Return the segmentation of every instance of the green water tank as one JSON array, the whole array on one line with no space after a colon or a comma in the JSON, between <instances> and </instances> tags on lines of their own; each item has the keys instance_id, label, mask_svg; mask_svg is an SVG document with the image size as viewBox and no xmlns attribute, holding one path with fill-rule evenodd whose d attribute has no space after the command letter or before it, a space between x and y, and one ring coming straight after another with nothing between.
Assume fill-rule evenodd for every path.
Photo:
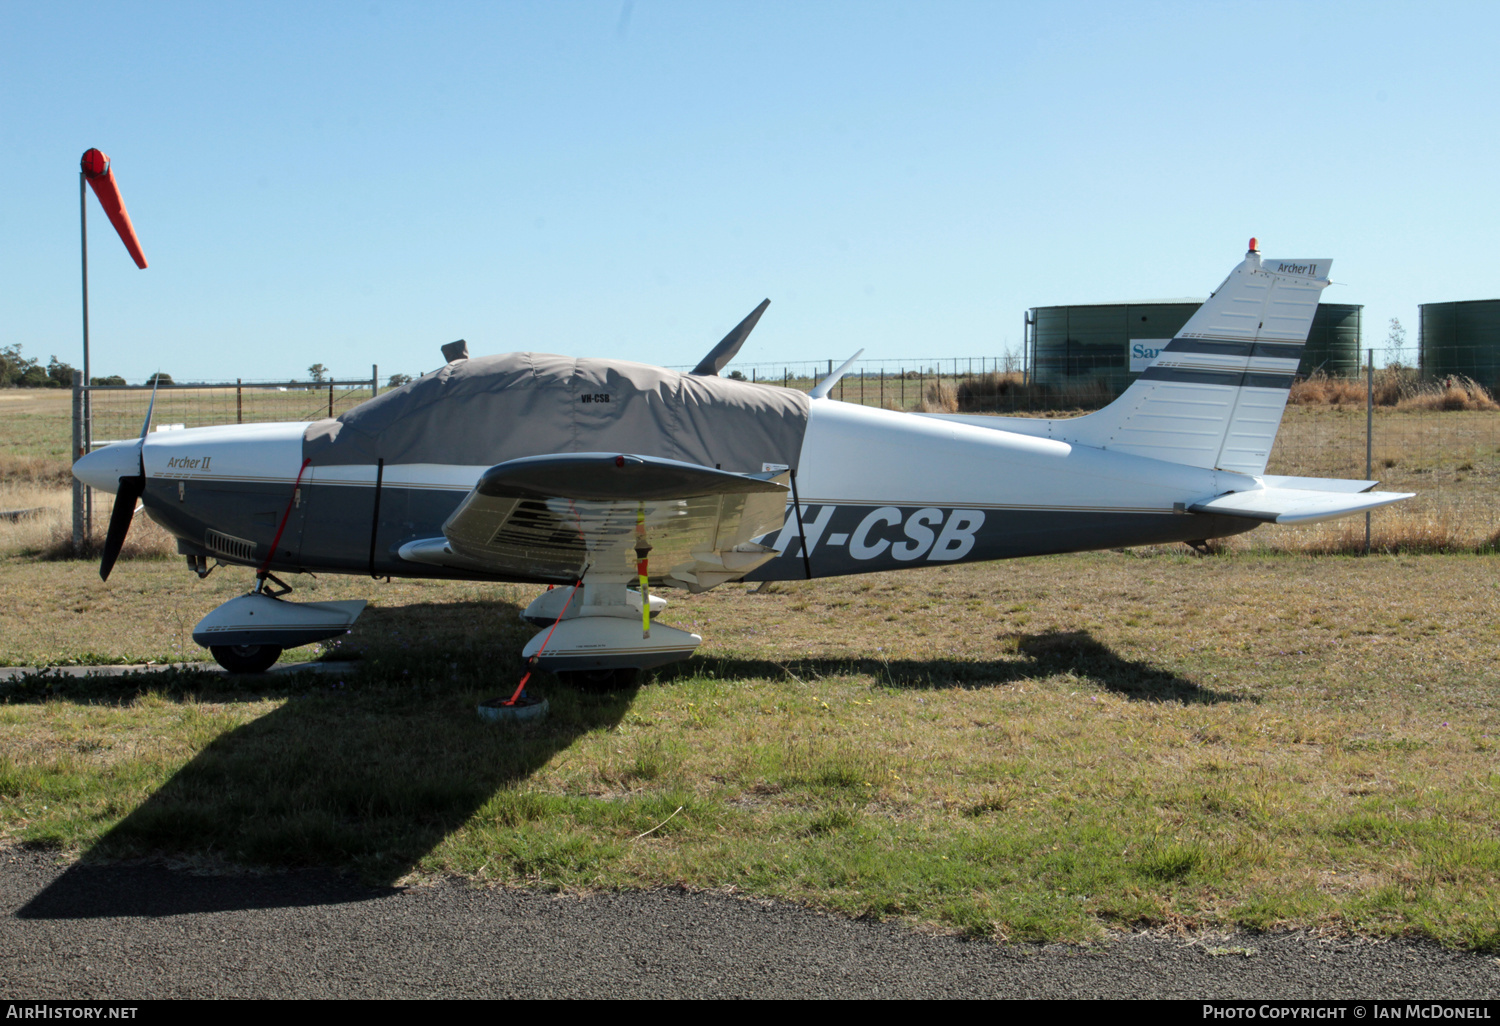
<instances>
[{"instance_id":1,"label":"green water tank","mask_svg":"<svg viewBox=\"0 0 1500 1026\"><path fill-rule=\"evenodd\" d=\"M1419 365L1425 377L1465 376L1492 390L1500 386L1500 300L1475 300L1419 305Z\"/></svg>"},{"instance_id":2,"label":"green water tank","mask_svg":"<svg viewBox=\"0 0 1500 1026\"><path fill-rule=\"evenodd\" d=\"M1064 392L1120 394L1133 381L1162 345L1176 335L1201 305L1201 299L1117 304L1093 304L1031 308L1028 318L1028 358L1035 382ZM1305 377L1320 369L1330 376L1354 376L1361 366L1361 305L1320 303L1311 327L1299 374Z\"/></svg>"}]
</instances>

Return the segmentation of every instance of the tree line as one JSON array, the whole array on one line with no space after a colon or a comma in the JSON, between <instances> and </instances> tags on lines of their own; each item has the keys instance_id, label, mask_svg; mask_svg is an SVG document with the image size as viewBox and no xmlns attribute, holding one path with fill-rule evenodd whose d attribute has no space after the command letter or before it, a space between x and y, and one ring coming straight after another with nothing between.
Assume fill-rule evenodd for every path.
<instances>
[{"instance_id":1,"label":"tree line","mask_svg":"<svg viewBox=\"0 0 1500 1026\"><path fill-rule=\"evenodd\" d=\"M71 388L76 371L74 367L53 355L44 367L38 359L24 356L20 344L0 345L0 388ZM121 375L93 376L89 384L101 386L123 386L128 383ZM170 374L161 373L152 375L147 384L154 384L159 377L161 385L173 384Z\"/></svg>"},{"instance_id":2,"label":"tree line","mask_svg":"<svg viewBox=\"0 0 1500 1026\"><path fill-rule=\"evenodd\" d=\"M24 356L19 343L0 347L0 387L49 388L72 387L75 368L53 355L45 366L37 359ZM94 384L125 384L124 379L115 376L108 378L94 378Z\"/></svg>"},{"instance_id":3,"label":"tree line","mask_svg":"<svg viewBox=\"0 0 1500 1026\"><path fill-rule=\"evenodd\" d=\"M76 368L53 355L44 367L38 359L25 357L19 344L0 346L0 388L71 388ZM91 377L89 384L101 386L123 386L128 383L121 375ZM331 376L329 370L320 362L309 367L309 375L315 383L322 383ZM172 376L159 372L147 379L146 384L173 385ZM394 388L411 381L411 375L398 373L390 376L388 387ZM302 384L294 381L290 385Z\"/></svg>"}]
</instances>

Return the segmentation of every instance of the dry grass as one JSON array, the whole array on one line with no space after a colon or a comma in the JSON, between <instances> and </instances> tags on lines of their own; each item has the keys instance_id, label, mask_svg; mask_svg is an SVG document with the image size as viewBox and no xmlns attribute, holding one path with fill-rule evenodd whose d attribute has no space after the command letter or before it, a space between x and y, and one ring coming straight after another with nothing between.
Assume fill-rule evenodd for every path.
<instances>
[{"instance_id":1,"label":"dry grass","mask_svg":"<svg viewBox=\"0 0 1500 1026\"><path fill-rule=\"evenodd\" d=\"M990 372L929 382L922 400L915 408L916 413L992 413L1033 416L1071 416L1083 411L1101 408L1115 397L1107 391L1093 383L1082 383L1062 388L1023 382L1020 372Z\"/></svg>"},{"instance_id":2,"label":"dry grass","mask_svg":"<svg viewBox=\"0 0 1500 1026\"><path fill-rule=\"evenodd\" d=\"M957 389L940 379L929 383L922 399L916 408L916 412L931 413L959 413L959 406Z\"/></svg>"},{"instance_id":3,"label":"dry grass","mask_svg":"<svg viewBox=\"0 0 1500 1026\"><path fill-rule=\"evenodd\" d=\"M1358 520L1304 528L1265 528L1224 542L1219 559L1191 558L1180 547L941 568L674 597L664 620L705 636L699 658L647 678L658 686L601 698L538 679L554 710L548 724L509 733L480 725L473 706L518 680L527 589L444 582L297 578L301 599L375 599L341 649L363 658L357 679L287 684L274 696L206 675L76 683L36 677L8 687L0 703L0 837L104 854L184 853L273 865L336 864L387 882L427 872L570 889L676 885L776 895L860 915L897 916L991 938L1089 938L1103 926L1293 927L1426 935L1473 948L1498 949L1500 690L1492 657L1500 636L1496 557L1380 555L1365 560L1265 555L1263 550L1340 554L1364 545ZM129 562L102 584L92 563L1 556L0 663L39 664L201 660L189 632L203 613L248 587L249 571L221 571L199 582L178 563ZM1385 408L1377 414L1377 474L1422 498L1373 515L1377 554L1493 547L1500 419L1485 411ZM1364 468L1364 410L1323 403L1289 408L1270 472L1348 478ZM66 490L39 487L46 469L4 477L7 503L47 506L50 532L66 527ZM9 420L13 458L58 459L40 421ZM6 536L0 523L0 552L44 552L54 536ZM147 543L155 526L142 519L130 537ZM683 807L666 829L636 837Z\"/></svg>"},{"instance_id":4,"label":"dry grass","mask_svg":"<svg viewBox=\"0 0 1500 1026\"><path fill-rule=\"evenodd\" d=\"M1408 511L1404 504L1376 511L1372 517L1368 553L1375 555L1407 555L1457 553L1489 554L1497 551L1500 537L1473 532L1441 511L1436 514L1420 506ZM1364 517L1351 517L1308 526L1265 525L1249 533L1210 541L1208 554L1280 554L1314 556L1358 556L1367 552ZM1142 552L1167 553L1178 551L1177 546L1149 546L1140 548Z\"/></svg>"},{"instance_id":5,"label":"dry grass","mask_svg":"<svg viewBox=\"0 0 1500 1026\"><path fill-rule=\"evenodd\" d=\"M1375 514L1376 546L1399 551L1435 547L1417 538L1450 536L1460 549L1483 550L1500 529L1500 505L1494 498L1500 483L1500 419L1486 394L1461 385L1421 393L1412 373L1391 368L1377 377L1377 398L1386 403L1375 410L1374 476L1385 490L1416 492L1417 498ZM1267 472L1310 477L1359 478L1365 474L1365 418L1362 383L1315 378L1304 386L1338 388L1343 400L1288 405ZM0 448L0 482L67 485L68 395L51 390L0 391ZM966 382L958 378L925 379L923 410L953 412L970 403L1021 401L1014 375L991 374ZM1363 548L1363 526L1358 521L1302 528L1265 528L1228 543L1231 547L1313 552L1343 551L1342 532L1356 529ZM200 423L234 416L234 394L206 394L204 398L175 393L161 407L168 422ZM245 392L246 416L305 415L315 397L304 393ZM145 394L137 392L109 396L115 426L137 425L144 412ZM0 524L0 553L22 551L61 553L60 547L34 540L35 524L19 548ZM1049 395L1033 389L1058 417L1070 403L1086 405L1086 395ZM902 397L891 380L886 382L886 403L899 405ZM107 521L110 499L101 496L100 521ZM866 399L877 399L878 390L866 382ZM148 553L162 552L161 540Z\"/></svg>"},{"instance_id":6,"label":"dry grass","mask_svg":"<svg viewBox=\"0 0 1500 1026\"><path fill-rule=\"evenodd\" d=\"M1451 537L1459 549L1485 552L1500 527L1500 506L1495 497L1500 481L1500 418L1493 412L1466 410L1436 412L1417 409L1382 407L1376 409L1372 476L1383 490L1415 493L1415 498L1372 514L1375 547L1403 548L1423 538ZM1288 406L1268 467L1268 473L1310 477L1364 478L1366 413L1362 407ZM1338 535L1356 531L1363 546L1363 520L1356 519L1302 527L1266 527L1230 542L1232 546L1317 552L1339 549Z\"/></svg>"},{"instance_id":7,"label":"dry grass","mask_svg":"<svg viewBox=\"0 0 1500 1026\"><path fill-rule=\"evenodd\" d=\"M1375 405L1413 411L1500 411L1500 406L1485 387L1465 376L1452 376L1437 380L1422 380L1413 369L1398 366L1379 369L1368 384L1364 378L1333 378L1320 371L1292 385L1288 404L1363 408L1372 395Z\"/></svg>"},{"instance_id":8,"label":"dry grass","mask_svg":"<svg viewBox=\"0 0 1500 1026\"><path fill-rule=\"evenodd\" d=\"M1431 936L1469 947L1495 949L1500 847L1494 839L1500 704L1492 658L1500 612L1493 558L1434 556L1358 560L1104 553L790 584L758 595L739 585L674 600L664 619L705 635L700 656L635 691L597 697L537 680L553 711L547 724L508 732L480 724L473 707L519 676L517 610L531 591L452 583L318 579L303 597L377 599L343 647L364 657L359 677L283 683L271 694L208 678L17 684L0 708L0 836L120 857L158 852L278 865L334 864L384 882L448 871L498 883L565 888L688 886L779 896L857 915L905 918L989 938L1085 939L1108 927L1293 928ZM173 595L196 617L249 575L198 582L180 568L137 563L104 589L78 564L15 565L25 592L95 598L95 607L55 637L80 662L103 649L141 657L157 649L118 647L126 635L148 643Z\"/></svg>"},{"instance_id":9,"label":"dry grass","mask_svg":"<svg viewBox=\"0 0 1500 1026\"><path fill-rule=\"evenodd\" d=\"M0 556L15 555L44 560L97 559L101 553L112 509L113 497L106 493L95 493L94 535L85 538L81 547L74 547L72 533L72 493L70 488L26 484L22 481L0 479L0 510L27 510L30 514L14 520L0 518ZM169 558L177 555L176 540L147 516L139 513L134 520L119 558L128 560Z\"/></svg>"},{"instance_id":10,"label":"dry grass","mask_svg":"<svg viewBox=\"0 0 1500 1026\"><path fill-rule=\"evenodd\" d=\"M1337 406L1358 405L1362 406L1366 403L1367 386L1363 380L1347 378L1330 378L1321 370L1307 378L1297 381L1292 385L1288 399L1289 404L1300 405L1332 405Z\"/></svg>"},{"instance_id":11,"label":"dry grass","mask_svg":"<svg viewBox=\"0 0 1500 1026\"><path fill-rule=\"evenodd\" d=\"M959 380L956 390L957 409L964 412L1000 409L1002 404L1023 396L1028 396L1031 391L1023 382L1021 373L1016 372L991 372Z\"/></svg>"},{"instance_id":12,"label":"dry grass","mask_svg":"<svg viewBox=\"0 0 1500 1026\"><path fill-rule=\"evenodd\" d=\"M0 554L38 553L47 548L55 530L71 524L71 490L54 487L43 487L21 481L0 479L0 511L34 511L13 520L8 518L0 519Z\"/></svg>"},{"instance_id":13,"label":"dry grass","mask_svg":"<svg viewBox=\"0 0 1500 1026\"><path fill-rule=\"evenodd\" d=\"M65 453L63 457L21 456L0 452L0 486L11 484L34 487L71 488L71 474ZM0 507L10 508L5 504L9 501L0 496Z\"/></svg>"},{"instance_id":14,"label":"dry grass","mask_svg":"<svg viewBox=\"0 0 1500 1026\"><path fill-rule=\"evenodd\" d=\"M1397 403L1398 408L1408 410L1451 411L1467 410L1488 411L1500 410L1500 403L1496 403L1488 390L1471 379L1463 376L1445 378L1440 381L1423 383L1421 387L1402 397Z\"/></svg>"}]
</instances>

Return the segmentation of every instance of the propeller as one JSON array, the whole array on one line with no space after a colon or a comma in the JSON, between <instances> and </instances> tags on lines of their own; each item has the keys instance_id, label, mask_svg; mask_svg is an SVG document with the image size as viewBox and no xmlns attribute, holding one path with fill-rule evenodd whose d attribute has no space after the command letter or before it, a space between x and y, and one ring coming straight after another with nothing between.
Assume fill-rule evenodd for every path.
<instances>
[{"instance_id":1,"label":"propeller","mask_svg":"<svg viewBox=\"0 0 1500 1026\"><path fill-rule=\"evenodd\" d=\"M137 449L138 474L120 477L104 545L100 567L101 580L107 580L120 554L135 512L136 504L143 496L146 482L143 451L144 443L150 428L156 394L161 379L159 373L154 383L151 396Z\"/></svg>"}]
</instances>

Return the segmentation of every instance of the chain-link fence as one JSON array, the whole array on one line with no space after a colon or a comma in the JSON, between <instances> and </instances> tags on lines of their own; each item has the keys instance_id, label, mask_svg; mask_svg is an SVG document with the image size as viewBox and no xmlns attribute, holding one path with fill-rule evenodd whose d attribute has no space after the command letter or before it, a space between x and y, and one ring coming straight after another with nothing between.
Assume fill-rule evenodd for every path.
<instances>
[{"instance_id":1,"label":"chain-link fence","mask_svg":"<svg viewBox=\"0 0 1500 1026\"><path fill-rule=\"evenodd\" d=\"M1302 477L1365 478L1367 450L1373 476L1385 490L1416 492L1416 498L1375 514L1375 544L1381 545L1382 532L1410 547L1474 547L1488 544L1500 531L1500 510L1494 487L1500 480L1500 409L1484 391L1455 378L1424 378L1415 370L1403 370L1398 352L1391 367L1376 370L1368 383L1364 378L1316 378L1296 385L1266 472ZM1026 416L1072 417L1106 405L1115 394L1090 388L1060 389L1031 383L1017 355L860 361L834 385L832 399L905 412L958 412ZM161 386L152 420L157 429L254 422L310 420L342 413L380 391L378 380L288 383L248 382ZM149 386L88 388L93 443L138 436L150 394ZM810 361L734 365L729 374L748 381L809 391L842 361ZM1312 547L1355 529L1363 537L1363 522L1255 532L1254 539L1309 539ZM1373 410L1366 410L1367 391L1376 392Z\"/></svg>"},{"instance_id":2,"label":"chain-link fence","mask_svg":"<svg viewBox=\"0 0 1500 1026\"><path fill-rule=\"evenodd\" d=\"M293 422L336 416L379 393L378 375L367 379L277 383L253 382L132 385L74 385L72 408L72 451L75 458L110 442L139 437L149 407L154 431L240 423ZM98 514L93 490L73 480L73 536L75 550L81 549L84 539L95 537Z\"/></svg>"},{"instance_id":3,"label":"chain-link fence","mask_svg":"<svg viewBox=\"0 0 1500 1026\"><path fill-rule=\"evenodd\" d=\"M152 423L154 430L242 423L302 421L336 416L379 393L378 382L368 379L358 381L295 382L291 383L245 382L171 385L165 384L156 389ZM86 436L95 448L110 441L138 437L154 390L148 386L93 386L82 390L90 417Z\"/></svg>"}]
</instances>

